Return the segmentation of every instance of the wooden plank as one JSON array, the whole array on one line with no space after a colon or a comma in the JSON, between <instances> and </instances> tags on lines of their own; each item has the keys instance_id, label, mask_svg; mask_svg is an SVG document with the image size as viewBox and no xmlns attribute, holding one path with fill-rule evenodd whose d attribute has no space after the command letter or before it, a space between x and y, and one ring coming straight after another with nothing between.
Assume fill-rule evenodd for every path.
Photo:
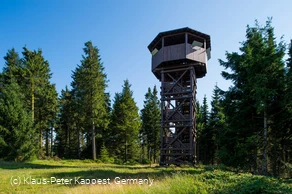
<instances>
[{"instance_id":1,"label":"wooden plank","mask_svg":"<svg viewBox=\"0 0 292 194\"><path fill-rule=\"evenodd\" d=\"M186 44L184 43L180 44L178 44L164 47L163 50L163 60L164 62L176 60L182 59L186 59L186 49L185 51Z\"/></svg>"}]
</instances>

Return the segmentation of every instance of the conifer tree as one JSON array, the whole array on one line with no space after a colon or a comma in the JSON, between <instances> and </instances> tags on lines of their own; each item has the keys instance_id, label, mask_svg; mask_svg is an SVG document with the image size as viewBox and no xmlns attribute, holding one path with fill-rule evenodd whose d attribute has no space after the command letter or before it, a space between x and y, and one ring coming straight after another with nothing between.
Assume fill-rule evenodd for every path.
<instances>
[{"instance_id":1,"label":"conifer tree","mask_svg":"<svg viewBox=\"0 0 292 194\"><path fill-rule=\"evenodd\" d=\"M216 83L215 89L214 87L213 94L211 104L211 108L208 126L210 130L210 134L209 145L209 153L211 158L211 162L213 165L215 161L218 162L216 157L218 150L220 139L220 134L222 134L225 128L225 117L223 112L223 108L221 104L221 101L220 90ZM225 136L221 137L221 138L225 138L223 137Z\"/></svg>"},{"instance_id":2,"label":"conifer tree","mask_svg":"<svg viewBox=\"0 0 292 194\"><path fill-rule=\"evenodd\" d=\"M209 115L208 104L206 95L204 95L202 107L201 106L202 114L202 122L205 124L203 125L207 125L209 119Z\"/></svg>"},{"instance_id":3,"label":"conifer tree","mask_svg":"<svg viewBox=\"0 0 292 194\"><path fill-rule=\"evenodd\" d=\"M50 81L52 74L49 65L48 61L44 59L43 54L41 49L30 51L28 48L24 47L22 52L23 56L22 61L22 72L23 70L22 87L25 92L27 108L31 113L31 118L33 125L37 130L39 138L39 143L40 153L42 154L43 141L43 137L44 133L49 134L44 132L52 128L52 124L56 118L57 106L57 93L54 85Z\"/></svg>"},{"instance_id":4,"label":"conifer tree","mask_svg":"<svg viewBox=\"0 0 292 194\"><path fill-rule=\"evenodd\" d=\"M59 100L59 105L58 126L56 129L56 141L57 147L56 147L58 154L59 157L70 158L79 158L80 156L80 146L81 148L80 141L80 130L78 130L80 126L77 127L78 119L77 114L78 116L78 110L75 105L75 100L73 96L72 91L69 90L67 86L64 88L66 89L61 91L61 94Z\"/></svg>"},{"instance_id":5,"label":"conifer tree","mask_svg":"<svg viewBox=\"0 0 292 194\"><path fill-rule=\"evenodd\" d=\"M292 40L290 40L290 44L288 46L288 58L286 62L286 74L285 85L285 89L282 95L284 99L282 99L281 106L282 107L281 111L277 114L276 115L277 121L276 121L279 126L284 129L281 133L276 136L280 141L280 145L281 145L278 150L274 150L279 152L281 156L280 159L280 163L282 168L278 168L279 172L276 174L285 173L289 172L291 177L291 168L289 168L289 167L292 162Z\"/></svg>"},{"instance_id":6,"label":"conifer tree","mask_svg":"<svg viewBox=\"0 0 292 194\"><path fill-rule=\"evenodd\" d=\"M152 160L154 159L154 163L155 162L158 155L160 146L159 144L160 140L160 122L161 118L160 109L160 103L157 96L157 90L155 85L152 92L150 88L148 88L148 92L145 95L144 107L141 111L141 116L142 124L140 133L143 138L141 142L147 145L147 147L148 159Z\"/></svg>"},{"instance_id":7,"label":"conifer tree","mask_svg":"<svg viewBox=\"0 0 292 194\"><path fill-rule=\"evenodd\" d=\"M197 101L196 104L196 148L197 160L202 162L203 154L202 156L203 152L202 143L201 144L202 131L204 130L204 126L202 118L202 113L201 106L199 101ZM202 141L203 143L203 140Z\"/></svg>"},{"instance_id":8,"label":"conifer tree","mask_svg":"<svg viewBox=\"0 0 292 194\"><path fill-rule=\"evenodd\" d=\"M208 164L210 159L209 150L210 152L209 147L210 133L208 125L209 118L209 114L207 98L204 94L203 103L199 109L197 109L198 118L197 121L198 122L197 125L200 125L196 128L198 129L197 140L197 150L199 150L198 160L204 163L204 164Z\"/></svg>"},{"instance_id":9,"label":"conifer tree","mask_svg":"<svg viewBox=\"0 0 292 194\"><path fill-rule=\"evenodd\" d=\"M101 62L99 54L99 50L93 46L91 41L85 42L85 47L83 50L85 54L82 56L81 65L78 65L72 76L73 80L72 85L75 97L79 106L80 110L80 115L84 120L84 128L87 133L88 141L88 146L91 145L92 157L95 161L97 152L96 147L96 131L98 130L100 135L101 130L106 127L108 123L107 120L108 115L106 98L107 98L105 91L107 84L106 74L104 72L104 68Z\"/></svg>"},{"instance_id":10,"label":"conifer tree","mask_svg":"<svg viewBox=\"0 0 292 194\"><path fill-rule=\"evenodd\" d=\"M57 104L57 93L54 85L50 83L51 75L48 62L43 58L41 50L35 51L31 51L24 47L23 56L24 56L21 60L17 53L14 49L8 50L8 54L4 57L5 61L5 66L3 69L3 76L4 82L8 82L13 78L18 84L20 88L20 92L25 96L23 104L26 111L31 113L31 119L33 124L33 128L37 129L37 132L39 137L39 141L40 149L42 146L42 137L45 130L47 135L46 139L47 155L49 155L49 148L50 140L52 143L52 135L53 123L55 123L56 110Z\"/></svg>"},{"instance_id":11,"label":"conifer tree","mask_svg":"<svg viewBox=\"0 0 292 194\"><path fill-rule=\"evenodd\" d=\"M106 148L104 143L103 142L100 150L100 160L105 163L112 162L110 156L109 158L109 154L107 148Z\"/></svg>"},{"instance_id":12,"label":"conifer tree","mask_svg":"<svg viewBox=\"0 0 292 194\"><path fill-rule=\"evenodd\" d=\"M287 103L286 106L290 111L291 114L292 112L292 98L291 100L292 92L292 40L291 38L290 43L288 49L288 56L287 63L286 80L286 85L287 91L285 96L286 96L285 104L286 103Z\"/></svg>"},{"instance_id":13,"label":"conifer tree","mask_svg":"<svg viewBox=\"0 0 292 194\"><path fill-rule=\"evenodd\" d=\"M36 156L36 149L35 132L32 126L32 122L30 118L29 114L24 107L24 96L15 80L12 77L0 90L0 136L0 158L7 160L20 161L24 161L34 159Z\"/></svg>"},{"instance_id":14,"label":"conifer tree","mask_svg":"<svg viewBox=\"0 0 292 194\"><path fill-rule=\"evenodd\" d=\"M42 55L42 51L40 49L37 51L31 51L24 47L22 53L24 57L22 61L23 65L22 64L24 71L24 81L27 83L26 88L27 88L29 92L31 109L32 119L33 123L35 120L35 107L36 93L39 93L44 85L51 77L51 75L48 61L45 60Z\"/></svg>"},{"instance_id":15,"label":"conifer tree","mask_svg":"<svg viewBox=\"0 0 292 194\"><path fill-rule=\"evenodd\" d=\"M285 49L283 42L276 44L272 25L270 18L263 28L256 22L255 27L248 26L246 32L246 41L243 42L240 50L243 54L233 53L226 53L227 62L219 60L220 64L226 68L230 69L232 73L226 72L222 72L223 77L233 81L234 85L225 94L224 106L227 122L230 127L226 135L230 137L228 146L230 158L224 161L230 161L230 164L242 165L249 168L253 167L256 172L258 168L265 175L268 169L268 153L273 154L273 158L277 158L277 152L272 150L277 148L279 143L274 139L272 134L279 134L283 129L274 125L276 120L274 116L276 112L280 111L281 105L279 104L283 90L284 70L283 58ZM273 164L276 161L271 160ZM261 156L258 158L260 152Z\"/></svg>"},{"instance_id":16,"label":"conifer tree","mask_svg":"<svg viewBox=\"0 0 292 194\"><path fill-rule=\"evenodd\" d=\"M55 84L51 84L49 83L44 87L43 91L42 96L38 101L38 116L40 121L41 121L42 125L39 125L39 127L43 128L45 132L45 142L46 154L47 156L51 156L52 150L53 128L54 129L56 125L56 120L58 109L58 94L55 87Z\"/></svg>"},{"instance_id":17,"label":"conifer tree","mask_svg":"<svg viewBox=\"0 0 292 194\"><path fill-rule=\"evenodd\" d=\"M108 146L111 150L111 152L116 159L125 161L124 162L136 160L138 159L139 131L140 127L140 118L138 112L138 107L137 107L133 97L133 93L130 88L131 86L128 80L124 81L123 89L121 93L116 93L115 95L112 113L111 116L111 122L110 127L111 133L109 141Z\"/></svg>"},{"instance_id":18,"label":"conifer tree","mask_svg":"<svg viewBox=\"0 0 292 194\"><path fill-rule=\"evenodd\" d=\"M5 63L2 74L3 74L3 82L9 82L10 79L14 78L20 87L23 82L23 77L22 79L23 74L22 69L21 59L19 58L19 54L16 52L14 48L10 49L12 50L8 50L8 51L5 57L4 56Z\"/></svg>"}]
</instances>

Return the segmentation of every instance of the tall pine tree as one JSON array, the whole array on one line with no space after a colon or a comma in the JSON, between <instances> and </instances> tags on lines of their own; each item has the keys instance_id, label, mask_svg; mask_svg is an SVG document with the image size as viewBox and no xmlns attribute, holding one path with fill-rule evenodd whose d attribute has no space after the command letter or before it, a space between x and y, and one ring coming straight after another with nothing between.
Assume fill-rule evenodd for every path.
<instances>
[{"instance_id":1,"label":"tall pine tree","mask_svg":"<svg viewBox=\"0 0 292 194\"><path fill-rule=\"evenodd\" d=\"M37 147L35 139L35 132L32 126L32 122L29 114L24 107L24 96L19 87L16 81L13 78L2 87L1 86L0 93L0 153L0 157L6 160L21 161L31 160L36 158L36 153Z\"/></svg>"},{"instance_id":2,"label":"tall pine tree","mask_svg":"<svg viewBox=\"0 0 292 194\"><path fill-rule=\"evenodd\" d=\"M108 147L110 148L111 152L116 159L124 161L124 162L137 160L139 151L138 149L139 143L139 139L140 119L138 111L138 107L137 107L133 97L133 93L130 88L131 86L127 79L124 83L122 93L116 93L114 100L113 108L111 116L111 121L110 128L111 132L109 142L106 142Z\"/></svg>"},{"instance_id":3,"label":"tall pine tree","mask_svg":"<svg viewBox=\"0 0 292 194\"><path fill-rule=\"evenodd\" d=\"M249 168L253 168L255 172L259 170L266 175L268 168L268 160L275 164L277 161L268 159L268 154L273 155L273 158L277 158L277 151L272 151L273 149L277 150L279 142L275 141L274 135L284 130L276 126L275 113L279 112L281 108L280 102L283 90L284 70L283 58L285 49L283 42L276 44L270 18L263 28L256 22L255 27L247 26L246 37L247 40L243 42L240 50L243 54L233 53L226 53L227 62L219 60L220 64L226 68L230 68L231 72L222 72L223 77L233 81L234 85L225 93L224 110L228 127L226 132L226 136L230 137L229 142L225 147L230 157L224 161L230 164L244 166Z\"/></svg>"},{"instance_id":4,"label":"tall pine tree","mask_svg":"<svg viewBox=\"0 0 292 194\"><path fill-rule=\"evenodd\" d=\"M104 71L104 68L101 62L99 51L96 47L94 47L91 41L86 42L83 50L85 54L82 56L81 65L79 65L73 73L72 78L74 79L72 83L74 94L80 109L80 114L84 119L84 127L87 134L88 149L90 145L91 147L92 159L96 159L97 150L96 149L96 132L100 133L108 124L107 120L108 114L106 101L107 97L105 90L107 86L107 77Z\"/></svg>"},{"instance_id":5,"label":"tall pine tree","mask_svg":"<svg viewBox=\"0 0 292 194\"><path fill-rule=\"evenodd\" d=\"M23 73L22 83L21 87L24 89L27 103L25 103L29 106L25 107L31 112L31 118L33 125L37 130L39 138L39 142L40 154L42 154L43 142L43 137L46 131L52 128L52 124L56 117L57 107L57 93L54 84L51 84L50 80L52 76L48 61L44 57L41 49L30 51L26 46L23 49L22 67ZM45 142L48 143L48 141Z\"/></svg>"},{"instance_id":6,"label":"tall pine tree","mask_svg":"<svg viewBox=\"0 0 292 194\"><path fill-rule=\"evenodd\" d=\"M141 111L141 116L142 124L140 133L142 138L142 145L147 145L148 160L149 158L152 162L152 160L156 163L160 146L159 141L160 143L160 122L161 118L160 109L160 101L158 100L156 87L155 85L152 92L150 88L148 88L148 92L145 95L144 107Z\"/></svg>"},{"instance_id":7,"label":"tall pine tree","mask_svg":"<svg viewBox=\"0 0 292 194\"><path fill-rule=\"evenodd\" d=\"M58 125L56 129L56 140L57 148L56 146L57 152L59 157L70 158L79 158L80 156L80 146L81 146L79 141L80 137L80 132L79 128L77 128L78 119L77 114L78 116L78 112L75 105L75 99L73 98L72 91L69 90L67 86L64 88L66 89L61 91L61 94L59 99L59 103L60 109L59 114Z\"/></svg>"},{"instance_id":8,"label":"tall pine tree","mask_svg":"<svg viewBox=\"0 0 292 194\"><path fill-rule=\"evenodd\" d=\"M5 57L4 56L5 64L3 70L3 75L2 82L9 82L10 79L14 78L20 87L23 81L23 76L22 65L21 60L18 53L16 52L14 48L10 49L12 50L8 50L8 51Z\"/></svg>"},{"instance_id":9,"label":"tall pine tree","mask_svg":"<svg viewBox=\"0 0 292 194\"><path fill-rule=\"evenodd\" d=\"M203 163L206 164L210 163L210 156L209 151L210 153L209 147L210 133L208 125L209 119L209 115L208 104L206 95L204 95L203 102L203 103L199 109L197 109L197 115L198 113L197 120L197 125L198 125L197 129L198 133L197 136L197 140L198 160Z\"/></svg>"},{"instance_id":10,"label":"tall pine tree","mask_svg":"<svg viewBox=\"0 0 292 194\"><path fill-rule=\"evenodd\" d=\"M221 101L220 90L216 83L215 89L214 87L213 94L211 104L211 108L208 127L210 132L209 147L210 151L209 152L211 158L211 162L212 164L217 163L219 162L217 157L220 144L220 139L220 135L224 133L225 125L225 118ZM224 136L222 137L221 135L221 138L224 138Z\"/></svg>"}]
</instances>

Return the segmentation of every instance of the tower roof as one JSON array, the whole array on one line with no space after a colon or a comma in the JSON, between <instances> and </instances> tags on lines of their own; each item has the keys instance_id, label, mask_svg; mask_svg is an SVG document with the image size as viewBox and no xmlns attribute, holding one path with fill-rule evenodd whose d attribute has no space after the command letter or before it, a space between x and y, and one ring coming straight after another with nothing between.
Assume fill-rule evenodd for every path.
<instances>
[{"instance_id":1,"label":"tower roof","mask_svg":"<svg viewBox=\"0 0 292 194\"><path fill-rule=\"evenodd\" d=\"M206 34L200 32L187 27L183 28L168 31L162 32L159 33L148 46L149 51L152 52L152 51L157 43L159 42L161 38L165 36L174 35L187 32L198 37L206 40L206 47L211 49L211 45L210 36Z\"/></svg>"}]
</instances>

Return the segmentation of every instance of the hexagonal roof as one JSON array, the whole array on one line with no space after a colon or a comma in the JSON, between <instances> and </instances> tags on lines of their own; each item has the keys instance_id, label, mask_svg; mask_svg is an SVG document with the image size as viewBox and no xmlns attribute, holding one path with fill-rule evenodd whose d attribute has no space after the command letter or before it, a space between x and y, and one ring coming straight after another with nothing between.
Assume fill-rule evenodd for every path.
<instances>
[{"instance_id":1,"label":"hexagonal roof","mask_svg":"<svg viewBox=\"0 0 292 194\"><path fill-rule=\"evenodd\" d=\"M165 36L174 35L182 33L187 32L193 35L197 36L206 40L206 45L208 50L209 47L211 50L211 45L210 36L206 34L200 32L187 27L183 28L168 31L162 32L159 33L148 46L148 48L150 52L154 49L154 47L161 39L161 38Z\"/></svg>"}]
</instances>

